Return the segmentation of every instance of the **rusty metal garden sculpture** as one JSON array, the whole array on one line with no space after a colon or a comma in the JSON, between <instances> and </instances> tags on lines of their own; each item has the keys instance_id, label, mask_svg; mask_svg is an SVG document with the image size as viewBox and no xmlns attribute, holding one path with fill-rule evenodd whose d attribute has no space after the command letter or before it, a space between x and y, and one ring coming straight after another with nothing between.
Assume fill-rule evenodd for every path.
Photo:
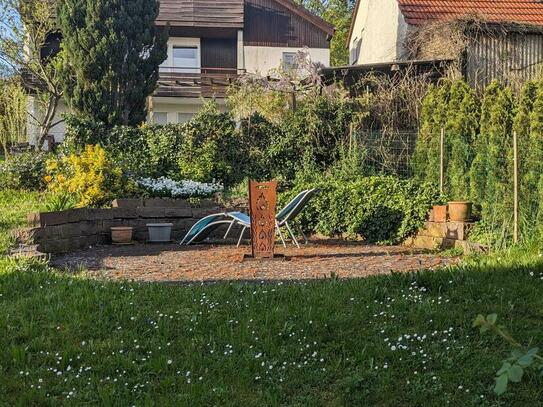
<instances>
[{"instance_id":1,"label":"rusty metal garden sculpture","mask_svg":"<svg viewBox=\"0 0 543 407\"><path fill-rule=\"evenodd\" d=\"M277 191L277 181L263 182L249 181L249 197L250 207L251 229L252 256L254 259L265 258L274 259L275 240Z\"/></svg>"}]
</instances>

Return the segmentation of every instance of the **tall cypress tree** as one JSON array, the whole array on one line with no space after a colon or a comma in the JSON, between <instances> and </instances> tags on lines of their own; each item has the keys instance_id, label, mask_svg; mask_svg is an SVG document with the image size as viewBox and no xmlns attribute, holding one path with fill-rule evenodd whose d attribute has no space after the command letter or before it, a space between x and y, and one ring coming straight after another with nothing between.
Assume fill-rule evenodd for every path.
<instances>
[{"instance_id":1,"label":"tall cypress tree","mask_svg":"<svg viewBox=\"0 0 543 407\"><path fill-rule=\"evenodd\" d=\"M488 128L488 169L486 191L486 200L488 206L493 206L496 211L502 204L504 211L510 210L512 206L513 185L512 181L513 177L512 125L513 118L514 102L510 88L501 88L495 103L491 111L490 122ZM505 216L509 217L511 212Z\"/></svg>"},{"instance_id":2,"label":"tall cypress tree","mask_svg":"<svg viewBox=\"0 0 543 407\"><path fill-rule=\"evenodd\" d=\"M471 200L478 204L482 204L485 198L486 180L488 169L488 141L490 129L491 116L491 112L501 89L499 83L495 81L486 87L484 94L481 108L480 131L473 144L474 146L475 156L470 171L470 180Z\"/></svg>"},{"instance_id":3,"label":"tall cypress tree","mask_svg":"<svg viewBox=\"0 0 543 407\"><path fill-rule=\"evenodd\" d=\"M486 90L482 108L481 130L476 143L476 156L472 166L471 176L472 188L474 195L482 205L482 216L490 230L504 238L509 236L512 229L513 187L513 168L512 135L514 99L510 89L501 85L497 82L493 82Z\"/></svg>"},{"instance_id":4,"label":"tall cypress tree","mask_svg":"<svg viewBox=\"0 0 543 407\"><path fill-rule=\"evenodd\" d=\"M469 172L473 156L472 147L472 143L478 133L479 121L479 111L477 99L474 91L464 80L458 80L451 84L448 107L448 118L445 125L447 159L446 176L446 189L452 199L468 199L469 195Z\"/></svg>"},{"instance_id":5,"label":"tall cypress tree","mask_svg":"<svg viewBox=\"0 0 543 407\"><path fill-rule=\"evenodd\" d=\"M439 183L440 173L440 150L441 130L445 125L447 120L449 99L450 94L451 82L448 80L444 80L440 85L437 90L434 101L434 106L429 128L430 134L428 145L426 180L436 183ZM447 166L447 158L445 157L444 165Z\"/></svg>"},{"instance_id":6,"label":"tall cypress tree","mask_svg":"<svg viewBox=\"0 0 543 407\"><path fill-rule=\"evenodd\" d=\"M159 2L154 0L60 0L58 7L58 18L63 37L62 46L67 55L68 66L65 73L64 85L66 98L71 109L78 116L102 122L109 126L120 124L135 125L146 120L146 98L155 90L158 77L158 68L167 56L167 34L159 30L154 24L159 11Z\"/></svg>"},{"instance_id":7,"label":"tall cypress tree","mask_svg":"<svg viewBox=\"0 0 543 407\"><path fill-rule=\"evenodd\" d=\"M535 222L539 225L543 225L543 132L543 80L538 82L533 101L533 108L530 117L530 129L528 145L528 153L526 157L526 173L523 180L529 190L523 191L522 195L529 196L528 209L537 216L530 221Z\"/></svg>"},{"instance_id":8,"label":"tall cypress tree","mask_svg":"<svg viewBox=\"0 0 543 407\"><path fill-rule=\"evenodd\" d=\"M539 204L537 193L537 180L536 173L541 164L538 162L537 153L541 148L537 145L532 147L532 136L535 136L535 131L532 133L531 127L537 123L537 120L531 121L541 115L533 111L536 94L543 98L543 88L538 93L538 83L531 81L527 81L524 85L520 94L515 113L513 125L513 130L517 133L518 141L520 192L520 210L523 221L526 225L531 225L535 222ZM538 110L543 109L543 100L539 104ZM525 227L520 230L525 232ZM537 137L533 140L537 142Z\"/></svg>"},{"instance_id":9,"label":"tall cypress tree","mask_svg":"<svg viewBox=\"0 0 543 407\"><path fill-rule=\"evenodd\" d=\"M437 89L434 85L430 85L422 103L421 114L421 123L419 132L412 161L413 171L415 178L420 181L426 181L428 162L429 147L433 136L433 116L437 94Z\"/></svg>"}]
</instances>

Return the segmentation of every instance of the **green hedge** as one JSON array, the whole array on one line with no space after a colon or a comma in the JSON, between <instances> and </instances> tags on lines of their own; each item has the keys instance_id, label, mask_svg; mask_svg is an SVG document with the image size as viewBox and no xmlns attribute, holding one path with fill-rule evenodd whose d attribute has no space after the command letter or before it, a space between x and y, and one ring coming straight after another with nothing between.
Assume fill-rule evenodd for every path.
<instances>
[{"instance_id":1,"label":"green hedge","mask_svg":"<svg viewBox=\"0 0 543 407\"><path fill-rule=\"evenodd\" d=\"M435 186L427 184L420 184L412 180L403 180L390 176L372 176L349 181L327 177L321 180L312 182L300 182L290 191L280 194L279 207L283 206L298 193L305 189L318 188L320 192L300 215L297 222L307 232L314 232L331 237L341 234L353 237L363 237L366 241L374 243L398 243L416 232L423 224L431 206L438 198Z\"/></svg>"},{"instance_id":2,"label":"green hedge","mask_svg":"<svg viewBox=\"0 0 543 407\"><path fill-rule=\"evenodd\" d=\"M230 113L221 112L214 101L207 102L197 115L187 123L156 126L127 127L123 126L108 128L103 124L73 117L67 119L66 149L71 150L80 150L87 144L101 144L124 169L135 176L159 178L163 176L177 180L189 178L201 182L220 181L228 188L246 178L264 179L275 178L290 182L308 163L324 171L339 159L339 147L345 142L355 110L355 103L349 99L337 99L320 96L300 105L297 111L289 112L281 123L275 124L256 113L236 123Z\"/></svg>"},{"instance_id":3,"label":"green hedge","mask_svg":"<svg viewBox=\"0 0 543 407\"><path fill-rule=\"evenodd\" d=\"M73 117L67 118L66 150L80 150L87 144L99 144L103 146L124 171L136 177L167 177L175 180L188 179L203 182L218 181L231 186L242 179L242 173L237 166L243 153L237 148L236 125L229 114L220 112L216 103L212 101L204 105L200 112L190 121L182 124L154 125L144 125L139 127L119 126L108 128L103 124Z\"/></svg>"}]
</instances>

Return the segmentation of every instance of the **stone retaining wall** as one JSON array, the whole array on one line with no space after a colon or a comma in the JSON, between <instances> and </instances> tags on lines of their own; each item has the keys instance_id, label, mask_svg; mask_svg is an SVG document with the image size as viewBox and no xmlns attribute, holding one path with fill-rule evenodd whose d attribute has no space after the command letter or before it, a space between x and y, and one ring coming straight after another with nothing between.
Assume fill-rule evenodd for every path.
<instances>
[{"instance_id":1,"label":"stone retaining wall","mask_svg":"<svg viewBox=\"0 0 543 407\"><path fill-rule=\"evenodd\" d=\"M195 204L185 200L153 199L121 199L113 202L113 209L93 209L89 208L75 209L60 212L32 213L28 215L29 228L18 230L17 237L21 243L29 245L37 245L37 250L43 253L49 253L53 254L70 252L101 244L109 244L111 240L110 228L117 226L130 226L134 228L134 240L144 242L148 240L147 223L173 223L172 238L179 241L198 220L210 214L233 210L224 207L211 200L205 200Z\"/></svg>"}]
</instances>

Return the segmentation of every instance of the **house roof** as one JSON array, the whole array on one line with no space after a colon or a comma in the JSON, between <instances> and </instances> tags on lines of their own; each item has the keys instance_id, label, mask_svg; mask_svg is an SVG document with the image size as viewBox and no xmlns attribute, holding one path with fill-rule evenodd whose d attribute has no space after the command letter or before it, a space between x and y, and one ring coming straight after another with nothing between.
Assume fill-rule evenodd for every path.
<instances>
[{"instance_id":1,"label":"house roof","mask_svg":"<svg viewBox=\"0 0 543 407\"><path fill-rule=\"evenodd\" d=\"M171 26L194 27L231 28L242 29L244 24L244 0L224 0L220 1L210 0L161 0L159 14L157 20L158 25L170 24Z\"/></svg>"},{"instance_id":2,"label":"house roof","mask_svg":"<svg viewBox=\"0 0 543 407\"><path fill-rule=\"evenodd\" d=\"M338 66L326 68L322 68L319 72L324 83L329 85L337 81L344 81L349 87L358 83L361 78L370 73L385 75L392 78L396 73L408 70L416 74L424 74L429 75L429 79L438 79L443 76L448 66L454 62L454 60L448 59L440 59L438 60L414 60L367 64Z\"/></svg>"},{"instance_id":3,"label":"house roof","mask_svg":"<svg viewBox=\"0 0 543 407\"><path fill-rule=\"evenodd\" d=\"M450 20L468 17L479 18L487 22L508 23L518 23L539 25L543 25L543 2L539 0L458 0L454 1L448 0L398 0L401 11L408 24L417 25L430 20Z\"/></svg>"},{"instance_id":4,"label":"house roof","mask_svg":"<svg viewBox=\"0 0 543 407\"><path fill-rule=\"evenodd\" d=\"M244 26L244 0L160 0L160 11L156 22L160 25L164 25L168 23L173 26L178 26L224 28L233 28L242 29ZM334 35L335 27L321 18L312 13L305 8L297 4L292 0L274 0L276 2L295 14L308 21L330 35Z\"/></svg>"},{"instance_id":5,"label":"house roof","mask_svg":"<svg viewBox=\"0 0 543 407\"><path fill-rule=\"evenodd\" d=\"M397 0L401 11L407 23L413 25L419 25L429 21L443 21L466 18L477 18L487 22L502 23L516 23L536 25L543 25L543 0L537 0ZM357 0L355 6L348 39L348 44L351 39L355 21L362 1L369 0Z\"/></svg>"}]
</instances>

